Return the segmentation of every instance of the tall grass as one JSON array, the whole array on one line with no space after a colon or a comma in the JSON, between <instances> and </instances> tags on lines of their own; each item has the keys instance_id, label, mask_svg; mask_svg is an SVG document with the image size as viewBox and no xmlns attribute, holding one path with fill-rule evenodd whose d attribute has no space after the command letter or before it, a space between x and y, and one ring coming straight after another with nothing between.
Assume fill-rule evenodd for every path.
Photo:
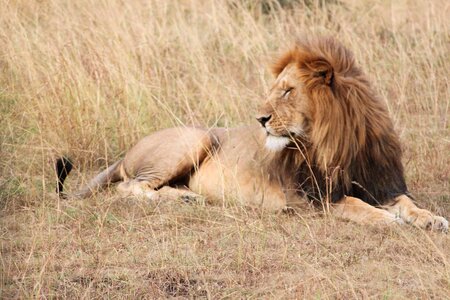
<instances>
[{"instance_id":1,"label":"tall grass","mask_svg":"<svg viewBox=\"0 0 450 300\"><path fill-rule=\"evenodd\" d=\"M50 196L54 186L51 158L64 154L73 158L83 175L117 159L139 138L161 128L178 125L233 126L252 123L257 106L263 101L272 79L267 66L278 53L305 35L333 35L354 52L358 61L387 103L404 145L407 179L411 189L417 193L420 203L442 214L450 212L450 94L448 73L450 69L449 4L445 0L425 1L320 1L248 1L178 0L156 1L50 0L44 1L0 0L0 199L3 216L10 216L23 210L54 209L55 199ZM15 284L23 289L17 295L39 296L44 294L46 268L33 271L2 270L8 274L33 274L32 286ZM7 265L26 254L16 247ZM6 223L26 224L26 216ZM45 229L46 219L40 214L35 217ZM448 271L446 267L446 283L443 288L448 290ZM442 286L432 286L441 296ZM350 287L358 283L347 278ZM443 256L448 258L448 246Z\"/></svg>"}]
</instances>

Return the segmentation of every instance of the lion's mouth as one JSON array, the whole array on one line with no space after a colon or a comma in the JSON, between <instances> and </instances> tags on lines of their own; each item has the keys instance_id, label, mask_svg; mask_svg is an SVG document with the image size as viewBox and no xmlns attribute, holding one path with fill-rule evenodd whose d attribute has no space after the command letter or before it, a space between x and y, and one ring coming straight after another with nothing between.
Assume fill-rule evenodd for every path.
<instances>
[{"instance_id":1,"label":"lion's mouth","mask_svg":"<svg viewBox=\"0 0 450 300\"><path fill-rule=\"evenodd\" d=\"M266 137L265 143L265 147L270 150L273 151L280 151L287 147L292 141L290 137L281 136L277 136L270 134L269 133Z\"/></svg>"},{"instance_id":2,"label":"lion's mouth","mask_svg":"<svg viewBox=\"0 0 450 300\"><path fill-rule=\"evenodd\" d=\"M265 147L272 151L280 151L287 147L297 145L297 141L301 141L301 143L309 141L306 135L303 131L295 130L297 131L290 131L281 134L272 132L271 128L266 128L266 134Z\"/></svg>"},{"instance_id":3,"label":"lion's mouth","mask_svg":"<svg viewBox=\"0 0 450 300\"><path fill-rule=\"evenodd\" d=\"M266 137L273 136L271 137L283 138L287 138L292 139L296 137L297 136L296 133L292 132L291 132L284 134L279 134L273 133L268 130L266 130Z\"/></svg>"}]
</instances>

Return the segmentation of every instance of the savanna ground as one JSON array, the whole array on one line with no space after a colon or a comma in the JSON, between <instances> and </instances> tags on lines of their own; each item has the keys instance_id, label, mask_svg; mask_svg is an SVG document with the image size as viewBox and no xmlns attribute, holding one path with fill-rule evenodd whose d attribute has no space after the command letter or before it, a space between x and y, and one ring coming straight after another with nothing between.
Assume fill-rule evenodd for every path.
<instances>
[{"instance_id":1,"label":"savanna ground","mask_svg":"<svg viewBox=\"0 0 450 300\"><path fill-rule=\"evenodd\" d=\"M193 1L0 0L0 200L0 298L163 298L170 297L245 298L307 298L328 299L371 298L396 299L401 298L442 299L450 296L450 236L427 232L409 227L393 228L365 227L342 221L313 210L296 215L272 214L233 205L191 203L175 200L152 203L138 199L121 199L110 190L84 201L59 199L54 195L55 177L52 170L54 157L66 153L76 162L77 168L67 183L71 191L92 174L118 158L139 138L155 130L176 125L234 126L253 122L257 106L263 100L271 81L267 66L271 59L301 35L332 35L351 48L387 103L404 146L404 159L407 181L419 204L443 216L450 217L450 94L448 73L450 69L449 1L368 1L346 0L324 1L200 1Z\"/></svg>"}]
</instances>

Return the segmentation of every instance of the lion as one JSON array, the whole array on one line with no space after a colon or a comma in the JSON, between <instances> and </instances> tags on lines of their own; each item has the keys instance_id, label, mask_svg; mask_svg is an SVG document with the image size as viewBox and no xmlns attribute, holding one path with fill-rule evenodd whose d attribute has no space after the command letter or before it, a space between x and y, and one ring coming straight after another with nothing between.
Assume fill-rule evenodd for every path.
<instances>
[{"instance_id":1,"label":"lion","mask_svg":"<svg viewBox=\"0 0 450 300\"><path fill-rule=\"evenodd\" d=\"M292 207L298 207L307 202L320 205L336 216L363 224L410 224L420 228L448 232L448 220L415 205L405 183L404 171L401 159L402 149L385 104L376 94L369 80L356 63L352 52L332 38L318 38L299 41L273 63L272 70L275 80L256 118L259 124L233 128L216 128L182 127L165 129L146 136L127 152L124 158L118 161L99 174L72 196L83 198L90 196L95 191L109 184L119 182L117 189L122 195L143 196L154 200L164 194L185 197L201 195L207 199L222 201L233 199L243 204L276 211ZM58 183L57 191L63 196L63 181L73 165L67 158L60 158L57 163Z\"/></svg>"}]
</instances>

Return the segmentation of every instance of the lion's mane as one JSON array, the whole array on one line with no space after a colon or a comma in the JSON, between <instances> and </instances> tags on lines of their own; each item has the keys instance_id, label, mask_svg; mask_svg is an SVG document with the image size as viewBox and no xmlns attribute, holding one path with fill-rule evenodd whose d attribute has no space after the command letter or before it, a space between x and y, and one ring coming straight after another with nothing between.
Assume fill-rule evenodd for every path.
<instances>
[{"instance_id":1,"label":"lion's mane","mask_svg":"<svg viewBox=\"0 0 450 300\"><path fill-rule=\"evenodd\" d=\"M370 81L356 64L352 53L332 38L324 38L297 42L296 46L278 59L272 69L275 76L279 75L288 64L295 63L300 71L300 79L312 106L311 122L307 141L298 141L296 149L286 149L272 160L270 168L272 173L277 173L282 177L295 175L296 188L306 194L311 199L324 199L325 194L331 201L337 201L345 195L357 197L373 205L380 205L393 198L407 192L401 159L402 152L398 137L395 132L385 104L379 98L371 86Z\"/></svg>"}]
</instances>

